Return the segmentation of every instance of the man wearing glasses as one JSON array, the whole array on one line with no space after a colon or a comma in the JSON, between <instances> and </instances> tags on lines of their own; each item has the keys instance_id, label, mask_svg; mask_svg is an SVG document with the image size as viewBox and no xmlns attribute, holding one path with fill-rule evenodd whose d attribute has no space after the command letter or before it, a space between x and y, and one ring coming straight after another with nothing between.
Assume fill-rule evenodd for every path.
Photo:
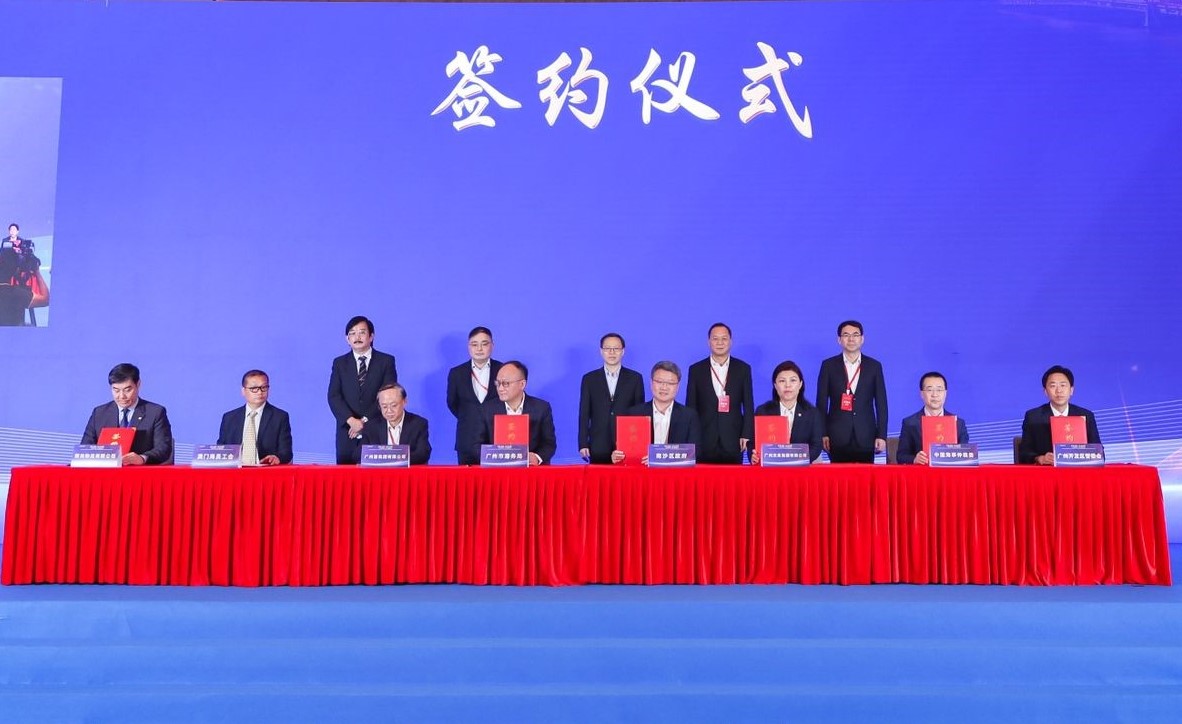
<instances>
[{"instance_id":1,"label":"man wearing glasses","mask_svg":"<svg viewBox=\"0 0 1182 724\"><path fill-rule=\"evenodd\" d=\"M491 444L494 438L495 416L500 414L529 416L529 465L543 465L549 463L557 448L551 405L542 399L526 395L528 370L522 362L514 360L504 363L497 374L495 385L498 399L488 399L483 406L484 426L483 434L474 446L472 456L479 458L480 444Z\"/></svg>"},{"instance_id":2,"label":"man wearing glasses","mask_svg":"<svg viewBox=\"0 0 1182 724\"><path fill-rule=\"evenodd\" d=\"M886 451L887 425L887 399L882 367L878 361L861 353L864 340L862 323L852 320L847 320L838 325L838 341L843 353L827 359L821 365L817 389L817 406L825 421L825 433L822 439L823 446L833 463L873 463L875 454Z\"/></svg>"},{"instance_id":3,"label":"man wearing glasses","mask_svg":"<svg viewBox=\"0 0 1182 724\"><path fill-rule=\"evenodd\" d=\"M287 412L268 403L269 393L269 377L265 372L255 369L244 373L242 380L242 395L246 402L245 406L236 408L225 413L222 418L217 445L242 445L241 459L243 466L290 464L293 458L292 436L289 416Z\"/></svg>"},{"instance_id":4,"label":"man wearing glasses","mask_svg":"<svg viewBox=\"0 0 1182 724\"><path fill-rule=\"evenodd\" d=\"M675 399L681 378L680 368L672 361L660 361L652 367L651 378L652 401L631 408L626 414L649 417L651 421L653 444L691 444L698 446L701 441L701 425L697 413L692 409L677 403ZM625 453L619 449L611 452L611 463L622 463L625 459ZM642 458L641 462L647 464L647 458Z\"/></svg>"},{"instance_id":5,"label":"man wearing glasses","mask_svg":"<svg viewBox=\"0 0 1182 724\"><path fill-rule=\"evenodd\" d=\"M395 359L392 355L373 350L374 326L365 316L355 316L346 324L346 340L351 348L349 352L334 359L331 372L327 398L336 422L336 452L337 464L352 464L355 459L362 428L369 419L377 419L380 415L377 399L377 391L384 386L398 382Z\"/></svg>"},{"instance_id":6,"label":"man wearing glasses","mask_svg":"<svg viewBox=\"0 0 1182 724\"><path fill-rule=\"evenodd\" d=\"M468 334L468 349L470 360L449 370L447 388L447 407L456 418L455 449L459 465L477 465L480 457L472 455L473 444L478 446L483 430L482 404L496 395L490 395L502 363L492 358L493 342L491 329L478 325Z\"/></svg>"},{"instance_id":7,"label":"man wearing glasses","mask_svg":"<svg viewBox=\"0 0 1182 724\"><path fill-rule=\"evenodd\" d=\"M896 458L897 463L906 464L929 465L929 459L923 448L922 429L922 418L926 416L955 416L955 414L944 409L947 393L947 381L941 373L933 371L924 374L920 380L920 396L925 406L918 412L904 418ZM957 443L969 443L967 427L963 419L957 417Z\"/></svg>"},{"instance_id":8,"label":"man wearing glasses","mask_svg":"<svg viewBox=\"0 0 1182 724\"><path fill-rule=\"evenodd\" d=\"M625 344L621 334L607 333L600 339L600 353L605 365L584 375L581 384L578 426L580 456L593 464L604 464L612 462L616 433L616 416L644 402L643 381L641 374L636 371L622 366Z\"/></svg>"}]
</instances>

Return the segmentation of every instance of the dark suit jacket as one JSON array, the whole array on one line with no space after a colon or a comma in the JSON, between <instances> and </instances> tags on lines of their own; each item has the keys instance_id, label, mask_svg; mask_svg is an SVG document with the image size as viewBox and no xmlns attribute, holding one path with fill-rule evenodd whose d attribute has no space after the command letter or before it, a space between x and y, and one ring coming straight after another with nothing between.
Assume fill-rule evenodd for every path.
<instances>
[{"instance_id":1,"label":"dark suit jacket","mask_svg":"<svg viewBox=\"0 0 1182 724\"><path fill-rule=\"evenodd\" d=\"M701 425L702 442L698 457L702 462L741 462L742 454L739 444L739 438L754 439L754 404L751 369L748 364L732 356L724 389L730 398L730 412L718 413L718 399L713 386L713 376L709 357L691 365L687 377L686 406L697 412Z\"/></svg>"},{"instance_id":2,"label":"dark suit jacket","mask_svg":"<svg viewBox=\"0 0 1182 724\"><path fill-rule=\"evenodd\" d=\"M578 449L588 448L591 454L590 462L600 464L611 463L611 453L615 448L617 415L626 415L626 411L644 402L644 382L640 373L624 367L620 369L614 398L610 395L605 372L603 366L583 376L581 384L578 427Z\"/></svg>"},{"instance_id":3,"label":"dark suit jacket","mask_svg":"<svg viewBox=\"0 0 1182 724\"><path fill-rule=\"evenodd\" d=\"M557 449L551 404L539 398L532 397L527 394L524 401L524 414L528 416L530 430L529 451L535 453L540 457L543 464L548 464ZM479 461L481 444L491 444L494 438L495 416L499 414L505 414L505 404L494 393L487 398L481 409L485 428L470 454Z\"/></svg>"},{"instance_id":4,"label":"dark suit jacket","mask_svg":"<svg viewBox=\"0 0 1182 724\"><path fill-rule=\"evenodd\" d=\"M428 463L432 449L429 440L428 421L424 417L408 412L404 412L404 419L399 443L410 447L410 464L415 465L424 465ZM388 445L388 423L383 417L371 419L363 426L361 444ZM354 462L360 463L361 450L359 445Z\"/></svg>"},{"instance_id":5,"label":"dark suit jacket","mask_svg":"<svg viewBox=\"0 0 1182 724\"><path fill-rule=\"evenodd\" d=\"M822 451L823 426L818 410L805 400L798 398L795 416L791 424L790 442L796 444L808 444L811 460L816 462ZM760 416L767 415L776 416L780 415L779 399L774 399L756 408L755 414Z\"/></svg>"},{"instance_id":6,"label":"dark suit jacket","mask_svg":"<svg viewBox=\"0 0 1182 724\"><path fill-rule=\"evenodd\" d=\"M1019 451L1019 461L1024 464L1033 464L1036 458L1053 450L1050 425L1052 414L1051 405L1048 403L1027 411L1022 424L1022 440ZM1088 443L1102 443L1093 412L1088 409L1069 403L1068 414L1072 416L1081 416L1085 418L1088 439Z\"/></svg>"},{"instance_id":7,"label":"dark suit jacket","mask_svg":"<svg viewBox=\"0 0 1182 724\"><path fill-rule=\"evenodd\" d=\"M922 424L921 420L924 415L924 409L903 419L899 443L896 455L896 462L900 464L913 464L917 454L923 450L922 433ZM957 443L969 443L969 436L966 425L963 419L957 416ZM945 415L956 415L952 411L945 410Z\"/></svg>"},{"instance_id":8,"label":"dark suit jacket","mask_svg":"<svg viewBox=\"0 0 1182 724\"><path fill-rule=\"evenodd\" d=\"M379 389L384 385L397 382L395 358L391 355L373 349L367 362L367 374L364 386L358 384L356 359L351 351L334 359L328 389L328 402L336 421L336 448L338 464L351 464L358 442L349 439L347 419L351 417L372 419L381 417L376 397Z\"/></svg>"},{"instance_id":9,"label":"dark suit jacket","mask_svg":"<svg viewBox=\"0 0 1182 724\"><path fill-rule=\"evenodd\" d=\"M131 451L143 455L147 464L174 464L174 446L170 423L164 407L140 398L131 417L132 425L135 429ZM91 414L81 440L81 444L97 444L99 434L104 427L119 427L119 415L118 406L112 401L96 407Z\"/></svg>"},{"instance_id":10,"label":"dark suit jacket","mask_svg":"<svg viewBox=\"0 0 1182 724\"><path fill-rule=\"evenodd\" d=\"M258 422L256 444L259 460L268 455L275 455L282 464L290 464L293 458L293 447L289 416L287 412L268 403L264 406L262 414ZM241 445L246 412L246 405L224 413L222 418L217 445Z\"/></svg>"},{"instance_id":11,"label":"dark suit jacket","mask_svg":"<svg viewBox=\"0 0 1182 724\"><path fill-rule=\"evenodd\" d=\"M688 407L674 401L667 442L669 444L693 444L697 446L701 446L701 426L699 417L695 411ZM650 424L653 413L653 404L651 400L631 408L624 414L631 416L646 416L650 418ZM655 428L650 427L650 433L655 441Z\"/></svg>"},{"instance_id":12,"label":"dark suit jacket","mask_svg":"<svg viewBox=\"0 0 1182 724\"><path fill-rule=\"evenodd\" d=\"M468 453L481 437L484 425L480 401L473 390L471 379L471 358L468 361L449 369L447 385L447 407L456 418L455 450L463 456ZM489 391L484 400L497 399L495 380L502 363L494 359L490 361Z\"/></svg>"},{"instance_id":13,"label":"dark suit jacket","mask_svg":"<svg viewBox=\"0 0 1182 724\"><path fill-rule=\"evenodd\" d=\"M817 388L816 406L822 415L824 434L830 438L831 445L873 450L875 438L886 440L888 415L886 387L881 364L876 360L863 354L860 372L854 397L853 412L841 411L841 397L845 393L847 381L842 354L824 360L821 366Z\"/></svg>"}]
</instances>

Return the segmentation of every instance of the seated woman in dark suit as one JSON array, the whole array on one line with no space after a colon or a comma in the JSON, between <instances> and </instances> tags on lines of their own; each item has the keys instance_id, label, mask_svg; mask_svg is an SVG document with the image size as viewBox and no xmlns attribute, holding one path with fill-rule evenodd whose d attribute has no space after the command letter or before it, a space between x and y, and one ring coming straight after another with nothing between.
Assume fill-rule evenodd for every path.
<instances>
[{"instance_id":1,"label":"seated woman in dark suit","mask_svg":"<svg viewBox=\"0 0 1182 724\"><path fill-rule=\"evenodd\" d=\"M805 399L803 374L799 366L793 361L784 361L775 368L772 375L772 399L756 408L755 415L782 415L789 418L790 432L790 443L809 444L810 460L815 461L822 451L822 421L817 409ZM759 464L759 451L752 451L751 458L753 464Z\"/></svg>"}]
</instances>

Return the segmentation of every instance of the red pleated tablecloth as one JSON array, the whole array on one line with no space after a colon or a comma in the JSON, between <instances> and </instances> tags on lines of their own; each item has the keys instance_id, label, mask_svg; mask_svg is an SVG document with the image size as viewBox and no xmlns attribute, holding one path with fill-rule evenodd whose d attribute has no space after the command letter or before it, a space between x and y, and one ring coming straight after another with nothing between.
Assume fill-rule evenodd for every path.
<instances>
[{"instance_id":1,"label":"red pleated tablecloth","mask_svg":"<svg viewBox=\"0 0 1182 724\"><path fill-rule=\"evenodd\" d=\"M431 466L396 470L322 466L219 470L170 467L112 469L14 468L9 492L3 554L2 583L92 583L235 586L448 583L512 585L803 583L807 584L940 583L1046 585L1171 584L1162 492L1156 468L1131 465L1069 470L1028 466L990 465L972 469L935 469L911 466L816 465L806 468L713 467L655 470L598 466L548 467L508 470Z\"/></svg>"}]
</instances>

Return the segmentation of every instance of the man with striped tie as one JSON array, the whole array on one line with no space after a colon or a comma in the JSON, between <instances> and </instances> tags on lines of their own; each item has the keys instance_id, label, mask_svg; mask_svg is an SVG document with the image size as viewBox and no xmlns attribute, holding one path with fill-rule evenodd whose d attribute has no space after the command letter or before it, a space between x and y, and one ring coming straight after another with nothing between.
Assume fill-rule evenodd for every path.
<instances>
[{"instance_id":1,"label":"man with striped tie","mask_svg":"<svg viewBox=\"0 0 1182 724\"><path fill-rule=\"evenodd\" d=\"M293 450L290 420L287 412L268 403L269 395L269 376L263 371L255 369L244 373L242 380L242 395L246 402L245 406L236 408L223 414L217 444L222 445L234 444L241 445L241 461L244 466L288 464L292 462Z\"/></svg>"},{"instance_id":2,"label":"man with striped tie","mask_svg":"<svg viewBox=\"0 0 1182 724\"><path fill-rule=\"evenodd\" d=\"M135 428L131 451L122 458L122 465L169 464L174 463L174 447L170 424L164 407L139 397L140 383L140 371L134 364L122 363L113 367L108 376L114 401L98 406L92 411L81 440L82 444L96 444L103 428Z\"/></svg>"},{"instance_id":3,"label":"man with striped tie","mask_svg":"<svg viewBox=\"0 0 1182 724\"><path fill-rule=\"evenodd\" d=\"M329 405L336 421L336 464L352 464L356 458L363 426L370 419L378 419L380 415L377 399L377 391L386 385L397 382L395 358L391 355L373 349L374 324L364 316L355 316L346 324L346 339L351 348L349 352L334 359L327 396Z\"/></svg>"}]
</instances>

